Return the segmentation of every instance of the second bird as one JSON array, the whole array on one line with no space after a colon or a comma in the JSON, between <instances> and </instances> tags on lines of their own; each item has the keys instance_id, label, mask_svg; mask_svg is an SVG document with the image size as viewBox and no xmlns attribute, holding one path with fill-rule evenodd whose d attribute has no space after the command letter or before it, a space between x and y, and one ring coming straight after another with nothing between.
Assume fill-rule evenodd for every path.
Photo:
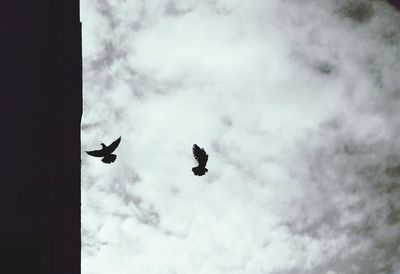
<instances>
[{"instance_id":1,"label":"second bird","mask_svg":"<svg viewBox=\"0 0 400 274\"><path fill-rule=\"evenodd\" d=\"M208 172L208 170L206 167L207 162L208 160L208 156L203 148L201 148L196 144L194 144L193 147L193 154L198 163L198 166L192 168L193 173L197 176L201 176Z\"/></svg>"}]
</instances>

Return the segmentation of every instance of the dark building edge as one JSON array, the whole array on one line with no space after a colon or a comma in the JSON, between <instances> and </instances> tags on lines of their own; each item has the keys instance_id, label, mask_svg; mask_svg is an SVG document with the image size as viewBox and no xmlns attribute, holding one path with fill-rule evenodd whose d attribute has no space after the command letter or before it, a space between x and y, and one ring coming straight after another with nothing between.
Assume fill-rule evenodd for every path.
<instances>
[{"instance_id":1,"label":"dark building edge","mask_svg":"<svg viewBox=\"0 0 400 274\"><path fill-rule=\"evenodd\" d=\"M67 274L80 273L81 255L80 219L80 124L82 113L82 65L81 26L79 12L79 1L26 0L3 2L0 11L0 59L2 60L0 68L0 122L2 126L0 141L3 145L0 163L0 273L19 273Z\"/></svg>"}]
</instances>

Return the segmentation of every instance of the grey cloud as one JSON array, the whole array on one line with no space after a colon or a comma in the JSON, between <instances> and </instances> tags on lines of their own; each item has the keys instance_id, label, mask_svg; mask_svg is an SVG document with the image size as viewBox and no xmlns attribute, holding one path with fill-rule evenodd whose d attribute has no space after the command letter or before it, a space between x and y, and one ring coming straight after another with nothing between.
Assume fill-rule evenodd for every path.
<instances>
[{"instance_id":1,"label":"grey cloud","mask_svg":"<svg viewBox=\"0 0 400 274\"><path fill-rule=\"evenodd\" d=\"M105 18L106 18L108 23L112 30L114 30L122 24L124 23L118 15L118 12L120 12L120 6L124 7L124 3L125 5L127 1L115 2L104 0L95 0L95 3L97 11Z\"/></svg>"},{"instance_id":2,"label":"grey cloud","mask_svg":"<svg viewBox=\"0 0 400 274\"><path fill-rule=\"evenodd\" d=\"M354 21L358 23L365 23L369 21L372 17L374 14L373 4L369 1L361 0L352 0L348 1L341 1L343 2L339 8L337 12L338 12L338 14L346 18L349 18Z\"/></svg>"},{"instance_id":3,"label":"grey cloud","mask_svg":"<svg viewBox=\"0 0 400 274\"><path fill-rule=\"evenodd\" d=\"M333 73L335 69L336 69L334 65L328 62L320 62L316 64L315 63L315 68L320 72L323 74L329 74Z\"/></svg>"},{"instance_id":4,"label":"grey cloud","mask_svg":"<svg viewBox=\"0 0 400 274\"><path fill-rule=\"evenodd\" d=\"M131 174L127 176L125 174L124 178L119 178L113 181L108 191L115 194L122 199L125 205L128 206L131 204L138 206L140 205L141 201L140 197L135 196L134 193L129 192L126 187L128 185L132 185L138 183L141 181L140 177L136 174L132 172Z\"/></svg>"},{"instance_id":5,"label":"grey cloud","mask_svg":"<svg viewBox=\"0 0 400 274\"><path fill-rule=\"evenodd\" d=\"M227 126L227 127L231 127L233 126L233 122L231 118L228 116L223 116L221 120L223 124Z\"/></svg>"},{"instance_id":6,"label":"grey cloud","mask_svg":"<svg viewBox=\"0 0 400 274\"><path fill-rule=\"evenodd\" d=\"M398 149L392 150L391 145L383 142L368 144L367 140L358 140L348 134L353 130L347 131L342 127L335 126L324 133L320 141L327 144L321 145L318 150L311 149L308 159L304 165L309 166L310 178L308 187L316 188L318 195L322 195L322 200L310 197L314 210L310 210L309 205L300 200L296 207L305 206L304 210L309 216L303 219L299 219L300 215L295 215L293 220L286 224L293 233L312 237L323 238L329 235L336 237L344 235L348 238L349 244L356 246L365 243L369 243L369 249L346 255L346 251L316 268L315 273L331 270L341 273L393 273L396 266L400 243L399 200L400 191L393 188L393 184L398 186L399 182L392 179L397 178L399 152L387 158L388 152L392 153ZM335 202L331 199L343 195L358 197L355 202L344 206ZM341 221L344 215L355 216L354 221L346 224ZM351 264L356 268L353 272L350 268ZM335 175L329 180L329 174ZM314 142L310 137L307 142ZM391 231L388 235L385 231ZM313 273L315 272L300 272L304 273ZM385 238L381 238L385 234Z\"/></svg>"},{"instance_id":7,"label":"grey cloud","mask_svg":"<svg viewBox=\"0 0 400 274\"><path fill-rule=\"evenodd\" d=\"M177 7L177 5L173 0L169 0L165 5L165 14L167 15L176 16L183 15L191 11L193 9L189 8L181 9Z\"/></svg>"},{"instance_id":8,"label":"grey cloud","mask_svg":"<svg viewBox=\"0 0 400 274\"><path fill-rule=\"evenodd\" d=\"M121 50L118 50L116 46L111 40L108 40L103 42L103 49L99 55L88 63L87 65L87 69L99 70L103 70L109 68L115 61L122 60L127 57L127 53Z\"/></svg>"},{"instance_id":9,"label":"grey cloud","mask_svg":"<svg viewBox=\"0 0 400 274\"><path fill-rule=\"evenodd\" d=\"M148 209L144 209L140 207L138 207L138 212L135 212L136 217L137 217L140 222L146 225L150 225L155 226L159 225L160 221L160 215L152 208Z\"/></svg>"}]
</instances>

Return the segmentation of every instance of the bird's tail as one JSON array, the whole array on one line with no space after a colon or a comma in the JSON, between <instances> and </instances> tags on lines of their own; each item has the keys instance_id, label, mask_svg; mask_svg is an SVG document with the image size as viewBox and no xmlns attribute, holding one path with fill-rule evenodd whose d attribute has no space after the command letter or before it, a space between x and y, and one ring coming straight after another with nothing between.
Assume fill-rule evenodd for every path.
<instances>
[{"instance_id":1,"label":"bird's tail","mask_svg":"<svg viewBox=\"0 0 400 274\"><path fill-rule=\"evenodd\" d=\"M115 154L111 154L106 156L102 159L102 162L110 164L111 163L115 161L117 157Z\"/></svg>"},{"instance_id":2,"label":"bird's tail","mask_svg":"<svg viewBox=\"0 0 400 274\"><path fill-rule=\"evenodd\" d=\"M208 169L203 167L197 166L198 167L193 167L192 169L193 173L197 176L201 176L208 172Z\"/></svg>"}]
</instances>

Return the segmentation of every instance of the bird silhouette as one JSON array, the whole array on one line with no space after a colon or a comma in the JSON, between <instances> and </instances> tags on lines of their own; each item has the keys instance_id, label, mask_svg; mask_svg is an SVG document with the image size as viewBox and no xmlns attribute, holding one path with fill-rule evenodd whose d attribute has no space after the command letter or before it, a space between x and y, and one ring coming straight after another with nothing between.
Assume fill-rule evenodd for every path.
<instances>
[{"instance_id":1,"label":"bird silhouette","mask_svg":"<svg viewBox=\"0 0 400 274\"><path fill-rule=\"evenodd\" d=\"M208 156L203 148L201 148L196 144L194 144L192 149L193 151L194 158L197 160L199 166L191 168L195 176L201 176L208 172L208 170L206 167L207 162L208 160Z\"/></svg>"},{"instance_id":2,"label":"bird silhouette","mask_svg":"<svg viewBox=\"0 0 400 274\"><path fill-rule=\"evenodd\" d=\"M103 143L101 143L102 149L100 150L86 151L87 153L88 154L95 157L102 157L102 162L109 164L114 162L116 160L117 156L114 154L112 154L119 145L121 140L121 137L120 137L112 143L108 146L107 146Z\"/></svg>"}]
</instances>

